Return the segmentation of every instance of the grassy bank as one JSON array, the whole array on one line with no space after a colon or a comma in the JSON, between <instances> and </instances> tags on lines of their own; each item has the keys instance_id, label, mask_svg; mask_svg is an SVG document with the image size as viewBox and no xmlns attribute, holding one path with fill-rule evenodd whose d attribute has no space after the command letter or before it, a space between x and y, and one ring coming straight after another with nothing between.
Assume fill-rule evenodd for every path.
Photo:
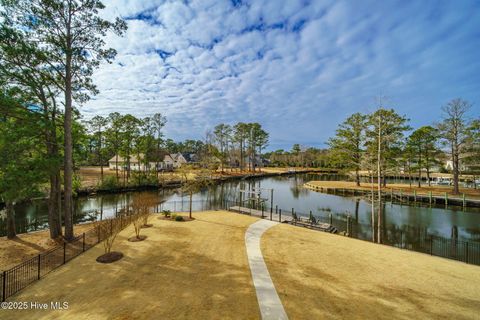
<instances>
[{"instance_id":1,"label":"grassy bank","mask_svg":"<svg viewBox=\"0 0 480 320\"><path fill-rule=\"evenodd\" d=\"M128 227L120 233L114 245L114 250L123 252L126 257L115 263L106 265L97 263L94 259L104 252L101 245L96 246L66 265L54 271L42 280L23 290L20 294L9 299L11 301L36 301L41 302L66 301L70 304L67 311L39 310L2 311L2 319L173 319L258 319L259 311L247 261L244 238L246 228L255 218L222 212L205 212L200 214L195 214L196 220L189 222L168 221L151 218L152 227L141 231L148 237L145 241L132 243L126 240L134 234L133 226Z\"/></svg>"},{"instance_id":2,"label":"grassy bank","mask_svg":"<svg viewBox=\"0 0 480 320\"><path fill-rule=\"evenodd\" d=\"M262 249L270 274L288 315L292 319L477 319L480 308L480 267L462 263L362 241L282 224L270 229L261 240Z\"/></svg>"},{"instance_id":3,"label":"grassy bank","mask_svg":"<svg viewBox=\"0 0 480 320\"><path fill-rule=\"evenodd\" d=\"M88 194L94 192L122 191L148 187L180 187L185 181L194 180L201 174L205 175L205 171L193 168L185 171L179 169L172 172L166 172L160 173L158 181L143 185L134 184L132 177L128 184L124 185L123 180L123 171L119 171L119 180L115 186L102 186L100 167L81 167L77 172L79 177L81 186L79 192ZM292 168L268 168L257 168L256 171L241 171L237 169L230 169L226 168L223 172L220 169L209 173L208 176L210 179L219 181L231 179L239 179L253 177L271 176L288 174L292 173ZM316 168L294 168L295 173L320 172L330 172L330 169ZM116 177L116 171L104 167L104 181L111 180Z\"/></svg>"},{"instance_id":4,"label":"grassy bank","mask_svg":"<svg viewBox=\"0 0 480 320\"><path fill-rule=\"evenodd\" d=\"M162 221L155 216L151 219L152 227L141 231L148 237L145 241L133 243L126 240L134 234L132 225L122 231L114 244L114 250L124 252L125 258L110 265L98 264L94 259L103 252L102 246L98 245L14 296L9 301L36 301L42 303L53 301L68 301L69 310L31 310L3 311L1 319L187 319L259 319L260 315L246 255L244 236L247 228L256 218L224 211L193 213L196 220L189 222ZM409 319L424 318L447 319L474 319L480 309L480 267L417 253L283 224L279 224L266 232L261 241L262 252L274 284L290 319Z\"/></svg>"}]
</instances>

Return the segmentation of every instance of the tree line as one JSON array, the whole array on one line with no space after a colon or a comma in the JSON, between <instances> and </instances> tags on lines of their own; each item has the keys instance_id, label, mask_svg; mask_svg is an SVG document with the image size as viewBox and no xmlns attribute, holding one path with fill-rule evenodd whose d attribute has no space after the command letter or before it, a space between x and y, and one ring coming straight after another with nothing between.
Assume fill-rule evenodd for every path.
<instances>
[{"instance_id":1,"label":"tree line","mask_svg":"<svg viewBox=\"0 0 480 320\"><path fill-rule=\"evenodd\" d=\"M372 186L371 196L372 210L372 225L378 224L377 235L373 234L373 239L381 243L382 209L382 189L386 184L386 175L401 171L411 177L413 171L418 174L418 186L421 187L420 180L422 172L426 173L427 180L430 184L430 174L433 166L441 166L445 155L452 161L453 185L453 193L459 194L460 163L480 165L480 131L479 120L469 120L468 113L472 104L462 99L454 99L442 107L442 118L440 122L413 130L405 116L400 115L393 109L389 109L381 105L371 114L354 113L339 125L335 135L328 142L332 159L340 166L354 171L356 184L360 186L360 171L365 169L369 173ZM372 189L376 179L376 192ZM375 219L375 210L377 214Z\"/></svg>"},{"instance_id":2,"label":"tree line","mask_svg":"<svg viewBox=\"0 0 480 320\"><path fill-rule=\"evenodd\" d=\"M350 116L337 128L335 136L329 139L330 154L331 158L337 165L355 172L355 182L360 186L360 170L371 171L385 185L386 181L385 177L387 173L393 174L401 171L409 177L415 174L420 178L424 172L427 180L430 184L432 168L442 168L446 160L451 160L452 164L453 184L454 193L459 193L459 176L461 169L461 165L480 165L479 140L479 119L469 120L468 113L472 104L462 99L454 99L442 108L442 119L437 123L421 127L413 131L406 117L398 114L395 110L382 107L370 114L355 113ZM419 178L418 186L421 187Z\"/></svg>"},{"instance_id":3,"label":"tree line","mask_svg":"<svg viewBox=\"0 0 480 320\"><path fill-rule=\"evenodd\" d=\"M213 152L220 161L222 173L226 166L238 168L241 172L242 170L255 171L257 167L261 166L261 157L262 152L268 145L269 133L265 131L259 123L250 123L238 122L236 125L231 125L222 123L215 126L212 132L207 132L207 142L211 142L216 148Z\"/></svg>"}]
</instances>

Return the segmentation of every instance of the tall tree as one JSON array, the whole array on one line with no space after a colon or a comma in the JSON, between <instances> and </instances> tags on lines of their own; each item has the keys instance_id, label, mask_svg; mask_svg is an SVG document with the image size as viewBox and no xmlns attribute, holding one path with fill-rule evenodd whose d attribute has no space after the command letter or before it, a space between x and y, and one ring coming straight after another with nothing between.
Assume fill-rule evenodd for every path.
<instances>
[{"instance_id":1,"label":"tall tree","mask_svg":"<svg viewBox=\"0 0 480 320\"><path fill-rule=\"evenodd\" d=\"M29 104L35 104L35 108L42 110L42 125L38 128L44 137L42 142L45 146L43 158L47 160L48 165L46 169L50 180L50 187L48 205L48 220L50 236L53 240L62 234L60 213L61 203L61 180L60 176L61 160L58 135L59 117L59 111L57 107L58 89L55 89L55 72L46 65L44 56L35 43L21 30L16 29L12 24L8 23L9 19L6 11L1 11L3 22L0 27L0 76L6 84L5 88L17 88L22 91L24 95L28 95Z\"/></svg>"},{"instance_id":2,"label":"tall tree","mask_svg":"<svg viewBox=\"0 0 480 320\"><path fill-rule=\"evenodd\" d=\"M159 168L159 163L164 160L161 157L161 150L163 134L163 129L166 124L167 121L165 116L164 116L160 113L155 113L152 118L153 126L155 132L156 144L156 168L157 178L158 180Z\"/></svg>"},{"instance_id":3,"label":"tall tree","mask_svg":"<svg viewBox=\"0 0 480 320\"><path fill-rule=\"evenodd\" d=\"M466 143L468 139L468 133L467 114L472 105L469 102L459 98L458 98L451 101L442 108L443 114L443 121L438 124L440 135L445 145L448 146L452 163L453 179L453 193L458 194L459 192L460 157L464 154Z\"/></svg>"},{"instance_id":4,"label":"tall tree","mask_svg":"<svg viewBox=\"0 0 480 320\"><path fill-rule=\"evenodd\" d=\"M382 180L385 186L386 180L384 177L386 169L397 165L396 162L400 152L403 139L403 132L411 128L406 124L408 120L405 117L398 114L392 109L385 109L381 104L375 113L369 115L367 123L367 151L376 156L371 158L376 160L377 172L377 192L378 202L377 215L378 231L377 241L381 244L382 214L381 194L382 190Z\"/></svg>"},{"instance_id":5,"label":"tall tree","mask_svg":"<svg viewBox=\"0 0 480 320\"><path fill-rule=\"evenodd\" d=\"M239 162L240 170L242 171L244 170L245 162L245 147L249 132L248 131L248 124L246 123L240 122L235 125L233 129L234 133L234 141L239 144Z\"/></svg>"},{"instance_id":6,"label":"tall tree","mask_svg":"<svg viewBox=\"0 0 480 320\"><path fill-rule=\"evenodd\" d=\"M219 148L219 152L221 163L221 171L223 174L224 170L224 166L227 160L228 153L228 143L231 137L232 131L232 129L230 125L221 123L223 124L218 124L214 129L215 141L216 141Z\"/></svg>"},{"instance_id":7,"label":"tall tree","mask_svg":"<svg viewBox=\"0 0 480 320\"><path fill-rule=\"evenodd\" d=\"M336 131L336 136L330 139L328 143L332 151L332 155L338 163L340 163L347 168L355 170L355 177L356 185L360 186L360 172L364 151L366 123L367 116L359 113L354 113L341 124Z\"/></svg>"},{"instance_id":8,"label":"tall tree","mask_svg":"<svg viewBox=\"0 0 480 320\"><path fill-rule=\"evenodd\" d=\"M91 119L88 123L94 136L98 163L100 164L101 170L101 181L103 182L104 173L103 169L104 163L103 154L104 152L103 148L104 134L106 127L108 123L108 119L99 115L97 115Z\"/></svg>"},{"instance_id":9,"label":"tall tree","mask_svg":"<svg viewBox=\"0 0 480 320\"><path fill-rule=\"evenodd\" d=\"M16 236L15 219L15 203L30 198L35 192L40 184L45 178L45 163L38 149L41 145L38 133L42 122L41 113L35 113L24 107L23 104L9 96L2 93L0 96L0 106L3 116L0 122L0 197L6 204L7 222L7 238L11 239Z\"/></svg>"},{"instance_id":10,"label":"tall tree","mask_svg":"<svg viewBox=\"0 0 480 320\"><path fill-rule=\"evenodd\" d=\"M436 145L438 137L438 133L436 129L430 126L424 126L414 131L409 137L407 143L414 151L415 165L417 169L418 173L418 187L421 187L422 172L425 168L427 181L430 186L430 174L432 166L436 164L437 162L436 158L438 154L438 150Z\"/></svg>"},{"instance_id":11,"label":"tall tree","mask_svg":"<svg viewBox=\"0 0 480 320\"><path fill-rule=\"evenodd\" d=\"M121 35L126 28L126 23L119 18L114 22L110 22L99 17L99 10L105 9L103 3L98 0L2 0L2 4L7 14L6 23L21 30L41 48L45 56L45 61L57 72L56 85L63 92L64 100L64 206L65 238L69 240L73 239L73 152L72 130L73 100L81 103L87 100L90 94L96 94L97 90L91 79L93 72L99 65L101 61L109 62L115 57L116 53L114 49L105 49L105 43L103 39L109 30Z\"/></svg>"}]
</instances>

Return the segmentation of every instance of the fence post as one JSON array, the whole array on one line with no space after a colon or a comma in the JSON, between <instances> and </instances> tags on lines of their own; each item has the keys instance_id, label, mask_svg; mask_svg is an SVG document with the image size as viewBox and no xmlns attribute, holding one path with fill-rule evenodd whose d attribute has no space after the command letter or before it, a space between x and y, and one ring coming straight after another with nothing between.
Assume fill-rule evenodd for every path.
<instances>
[{"instance_id":1,"label":"fence post","mask_svg":"<svg viewBox=\"0 0 480 320\"><path fill-rule=\"evenodd\" d=\"M333 223L333 217L331 213L329 213L329 217L330 225L334 224Z\"/></svg>"},{"instance_id":2,"label":"fence post","mask_svg":"<svg viewBox=\"0 0 480 320\"><path fill-rule=\"evenodd\" d=\"M6 300L6 278L7 274L6 271L3 271L3 283L2 288L3 286L2 290L3 294L2 295L2 302Z\"/></svg>"},{"instance_id":3,"label":"fence post","mask_svg":"<svg viewBox=\"0 0 480 320\"><path fill-rule=\"evenodd\" d=\"M276 214L278 214L278 204L277 206L276 204L275 209Z\"/></svg>"},{"instance_id":4,"label":"fence post","mask_svg":"<svg viewBox=\"0 0 480 320\"><path fill-rule=\"evenodd\" d=\"M448 195L446 191L445 194L445 206L448 206Z\"/></svg>"},{"instance_id":5,"label":"fence post","mask_svg":"<svg viewBox=\"0 0 480 320\"><path fill-rule=\"evenodd\" d=\"M467 241L465 244L465 263L469 264L468 263L468 257L469 249L468 251L469 244Z\"/></svg>"},{"instance_id":6,"label":"fence post","mask_svg":"<svg viewBox=\"0 0 480 320\"><path fill-rule=\"evenodd\" d=\"M430 254L433 255L433 237L431 234L430 239Z\"/></svg>"},{"instance_id":7,"label":"fence post","mask_svg":"<svg viewBox=\"0 0 480 320\"><path fill-rule=\"evenodd\" d=\"M351 237L350 236L350 231L351 233L350 226L350 218L351 218L349 214L347 217L347 236Z\"/></svg>"},{"instance_id":8,"label":"fence post","mask_svg":"<svg viewBox=\"0 0 480 320\"><path fill-rule=\"evenodd\" d=\"M264 216L264 208L262 204L262 210L261 217L263 220Z\"/></svg>"},{"instance_id":9,"label":"fence post","mask_svg":"<svg viewBox=\"0 0 480 320\"><path fill-rule=\"evenodd\" d=\"M272 221L273 208L271 208L270 213L270 221Z\"/></svg>"},{"instance_id":10,"label":"fence post","mask_svg":"<svg viewBox=\"0 0 480 320\"><path fill-rule=\"evenodd\" d=\"M281 209L279 209L279 222L281 222Z\"/></svg>"},{"instance_id":11,"label":"fence post","mask_svg":"<svg viewBox=\"0 0 480 320\"><path fill-rule=\"evenodd\" d=\"M63 250L64 248L63 255L63 264L67 263L66 262L66 242L64 242L63 245Z\"/></svg>"},{"instance_id":12,"label":"fence post","mask_svg":"<svg viewBox=\"0 0 480 320\"><path fill-rule=\"evenodd\" d=\"M85 231L83 234L83 253L85 250ZM122 220L121 220L122 222L124 221Z\"/></svg>"},{"instance_id":13,"label":"fence post","mask_svg":"<svg viewBox=\"0 0 480 320\"><path fill-rule=\"evenodd\" d=\"M41 266L40 262L41 256L39 253L38 257L37 272L37 279L40 279L40 264Z\"/></svg>"}]
</instances>

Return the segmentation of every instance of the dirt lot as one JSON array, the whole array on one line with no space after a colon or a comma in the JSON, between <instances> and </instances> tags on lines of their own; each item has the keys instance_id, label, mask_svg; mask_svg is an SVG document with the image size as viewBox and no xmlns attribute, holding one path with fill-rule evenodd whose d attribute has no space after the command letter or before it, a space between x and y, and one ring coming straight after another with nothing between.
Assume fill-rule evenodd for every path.
<instances>
[{"instance_id":1,"label":"dirt lot","mask_svg":"<svg viewBox=\"0 0 480 320\"><path fill-rule=\"evenodd\" d=\"M18 264L58 245L58 243L50 239L49 234L49 229L40 231L23 234L18 235L15 239L9 240L5 237L0 237L0 270L6 270ZM88 223L89 224L74 225L74 231L76 236L93 228L92 224Z\"/></svg>"},{"instance_id":2,"label":"dirt lot","mask_svg":"<svg viewBox=\"0 0 480 320\"><path fill-rule=\"evenodd\" d=\"M271 276L290 319L477 319L480 308L480 267L418 253L375 244L363 241L282 224L268 230L261 240L262 250Z\"/></svg>"},{"instance_id":3,"label":"dirt lot","mask_svg":"<svg viewBox=\"0 0 480 320\"><path fill-rule=\"evenodd\" d=\"M94 259L104 252L101 245L93 248L24 290L20 294L9 299L11 301L36 301L40 302L65 301L69 303L69 309L65 311L2 311L1 319L184 319L254 319L259 317L259 311L248 265L244 242L244 234L247 226L256 218L223 212L194 213L196 220L189 222L180 222L160 220L155 217L149 220L155 226L141 231L148 237L145 241L132 243L126 240L134 234L132 225L123 231L116 240L114 250L123 252L125 256L121 261L106 265L97 263Z\"/></svg>"}]
</instances>

